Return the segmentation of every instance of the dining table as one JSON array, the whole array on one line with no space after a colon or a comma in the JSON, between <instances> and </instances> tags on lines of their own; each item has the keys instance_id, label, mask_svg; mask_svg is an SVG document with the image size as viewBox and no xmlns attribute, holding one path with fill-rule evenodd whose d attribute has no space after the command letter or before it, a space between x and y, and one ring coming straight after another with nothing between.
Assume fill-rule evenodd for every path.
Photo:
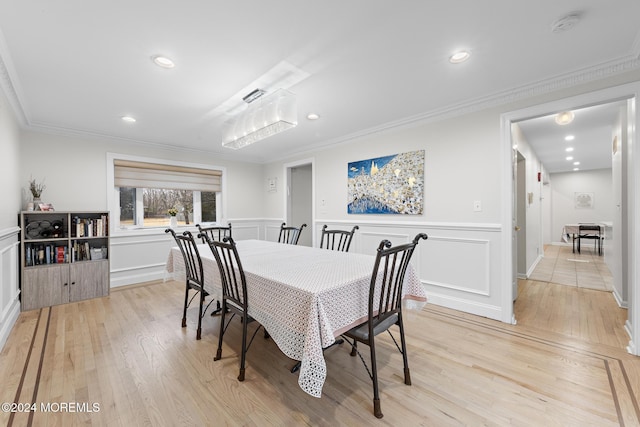
<instances>
[{"instance_id":1,"label":"dining table","mask_svg":"<svg viewBox=\"0 0 640 427\"><path fill-rule=\"evenodd\" d=\"M240 240L235 243L246 278L249 315L262 324L282 352L290 358L301 362L298 383L302 390L314 397L321 397L327 371L323 349L333 344L342 333L367 320L369 291L375 259L374 255L338 251L259 240ZM403 309L421 309L426 303L426 294L414 268L410 265L406 272L403 287ZM206 291L215 298L221 298L221 287L218 268L210 246L199 243L198 248L203 265ZM177 246L170 250L165 266L168 277L178 280L184 280L184 260Z\"/></svg>"},{"instance_id":2,"label":"dining table","mask_svg":"<svg viewBox=\"0 0 640 427\"><path fill-rule=\"evenodd\" d=\"M595 225L599 226L600 230L600 236L604 237L605 224L587 223L576 223L574 224L565 224L563 227L563 239L566 243L571 239L573 250L572 248L572 252L575 253L575 243L576 239L579 234L579 229L580 225Z\"/></svg>"}]
</instances>

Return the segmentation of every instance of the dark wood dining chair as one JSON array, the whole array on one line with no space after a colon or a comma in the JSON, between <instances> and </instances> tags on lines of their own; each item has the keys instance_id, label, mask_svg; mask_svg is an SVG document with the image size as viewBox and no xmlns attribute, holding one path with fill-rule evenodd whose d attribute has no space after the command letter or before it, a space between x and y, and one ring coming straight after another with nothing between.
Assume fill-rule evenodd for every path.
<instances>
[{"instance_id":1,"label":"dark wood dining chair","mask_svg":"<svg viewBox=\"0 0 640 427\"><path fill-rule=\"evenodd\" d=\"M283 222L281 225L280 230L278 241L280 243L288 244L297 245L302 231L307 225L303 223L300 227L286 226L286 223Z\"/></svg>"},{"instance_id":2,"label":"dark wood dining chair","mask_svg":"<svg viewBox=\"0 0 640 427\"><path fill-rule=\"evenodd\" d=\"M226 237L232 237L232 226L229 222L227 226L201 226L200 224L196 224L200 235L205 234L212 240L217 241L222 241ZM206 243L206 239L202 238L203 243Z\"/></svg>"},{"instance_id":3,"label":"dark wood dining chair","mask_svg":"<svg viewBox=\"0 0 640 427\"><path fill-rule=\"evenodd\" d=\"M602 254L602 250L601 246L602 242L601 235L601 227L596 224L579 224L577 238L577 247L578 253L581 253L581 240L594 240L594 252L596 252L600 255Z\"/></svg>"},{"instance_id":4,"label":"dark wood dining chair","mask_svg":"<svg viewBox=\"0 0 640 427\"><path fill-rule=\"evenodd\" d=\"M406 271L414 251L420 239L428 239L427 235L423 233L418 233L412 242L392 247L388 240L383 240L378 248L370 284L367 321L349 330L342 335L352 346L351 356L359 355L373 383L373 395L374 414L378 419L383 417L380 404L377 371L375 337L385 331L389 332L397 348L403 356L404 372L404 381L405 385L411 385L411 381L407 355L402 312L402 290ZM370 349L371 369L370 371L363 357L357 349L358 342L368 345ZM389 329L396 324L399 328L400 340L400 347Z\"/></svg>"},{"instance_id":5,"label":"dark wood dining chair","mask_svg":"<svg viewBox=\"0 0 640 427\"><path fill-rule=\"evenodd\" d=\"M187 309L195 297L199 296L199 314L196 338L200 341L201 337L202 318L213 299L204 307L205 299L209 294L206 290L204 284L204 275L202 262L196 241L191 232L185 230L182 235L176 234L174 230L170 228L165 230L166 233L171 233L179 248L184 260L185 272L185 296L182 323L182 327L186 327L186 317ZM195 292L189 300L189 293L193 290Z\"/></svg>"},{"instance_id":6,"label":"dark wood dining chair","mask_svg":"<svg viewBox=\"0 0 640 427\"><path fill-rule=\"evenodd\" d=\"M359 228L358 224L354 226L351 231L341 230L329 230L327 225L325 224L322 229L320 247L325 249L348 252L355 232Z\"/></svg>"},{"instance_id":7,"label":"dark wood dining chair","mask_svg":"<svg viewBox=\"0 0 640 427\"><path fill-rule=\"evenodd\" d=\"M236 248L236 244L231 237L226 237L221 241L215 241L202 234L210 247L218 266L223 295L218 346L214 361L220 360L222 356L222 347L223 337L231 321L236 315L240 316L242 325L242 342L240 356L240 367L238 381L245 381L245 367L246 353L262 325L258 325L247 345L248 324L255 320L248 315L248 299L245 274ZM225 322L228 312L232 316ZM265 338L268 336L265 330Z\"/></svg>"}]
</instances>

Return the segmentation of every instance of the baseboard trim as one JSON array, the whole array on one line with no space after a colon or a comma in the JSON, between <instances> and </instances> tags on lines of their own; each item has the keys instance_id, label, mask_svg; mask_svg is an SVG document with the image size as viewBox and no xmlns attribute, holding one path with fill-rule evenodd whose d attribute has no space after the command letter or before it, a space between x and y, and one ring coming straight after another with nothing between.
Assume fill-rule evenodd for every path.
<instances>
[{"instance_id":1,"label":"baseboard trim","mask_svg":"<svg viewBox=\"0 0 640 427\"><path fill-rule=\"evenodd\" d=\"M20 299L16 296L9 309L6 313L6 317L1 321L0 334L0 352L3 348L17 320L20 313Z\"/></svg>"},{"instance_id":2,"label":"baseboard trim","mask_svg":"<svg viewBox=\"0 0 640 427\"><path fill-rule=\"evenodd\" d=\"M427 292L427 298L428 304L432 304L451 309L488 318L499 321L502 321L502 311L500 306L494 306L490 305L452 297L440 294L432 293Z\"/></svg>"}]
</instances>

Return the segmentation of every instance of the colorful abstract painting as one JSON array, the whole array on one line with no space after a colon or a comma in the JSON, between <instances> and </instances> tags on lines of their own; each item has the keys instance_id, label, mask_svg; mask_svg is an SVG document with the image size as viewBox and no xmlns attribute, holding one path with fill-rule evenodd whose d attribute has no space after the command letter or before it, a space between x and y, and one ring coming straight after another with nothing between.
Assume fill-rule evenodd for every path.
<instances>
[{"instance_id":1,"label":"colorful abstract painting","mask_svg":"<svg viewBox=\"0 0 640 427\"><path fill-rule=\"evenodd\" d=\"M423 210L424 175L424 161L425 151L417 151L358 161L348 163L348 214L406 214L415 215L422 214Z\"/></svg>"}]
</instances>

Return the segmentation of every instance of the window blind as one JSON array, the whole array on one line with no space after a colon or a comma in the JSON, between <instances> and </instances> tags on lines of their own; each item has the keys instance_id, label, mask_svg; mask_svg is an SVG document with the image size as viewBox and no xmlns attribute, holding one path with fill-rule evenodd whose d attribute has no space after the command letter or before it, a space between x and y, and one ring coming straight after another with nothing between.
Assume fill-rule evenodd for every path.
<instances>
[{"instance_id":1,"label":"window blind","mask_svg":"<svg viewBox=\"0 0 640 427\"><path fill-rule=\"evenodd\" d=\"M221 182L222 172L218 170L212 170L189 167L149 163L116 159L114 162L114 183L116 187L151 188L157 188L179 190L192 190L212 192L217 192L221 191Z\"/></svg>"}]
</instances>

